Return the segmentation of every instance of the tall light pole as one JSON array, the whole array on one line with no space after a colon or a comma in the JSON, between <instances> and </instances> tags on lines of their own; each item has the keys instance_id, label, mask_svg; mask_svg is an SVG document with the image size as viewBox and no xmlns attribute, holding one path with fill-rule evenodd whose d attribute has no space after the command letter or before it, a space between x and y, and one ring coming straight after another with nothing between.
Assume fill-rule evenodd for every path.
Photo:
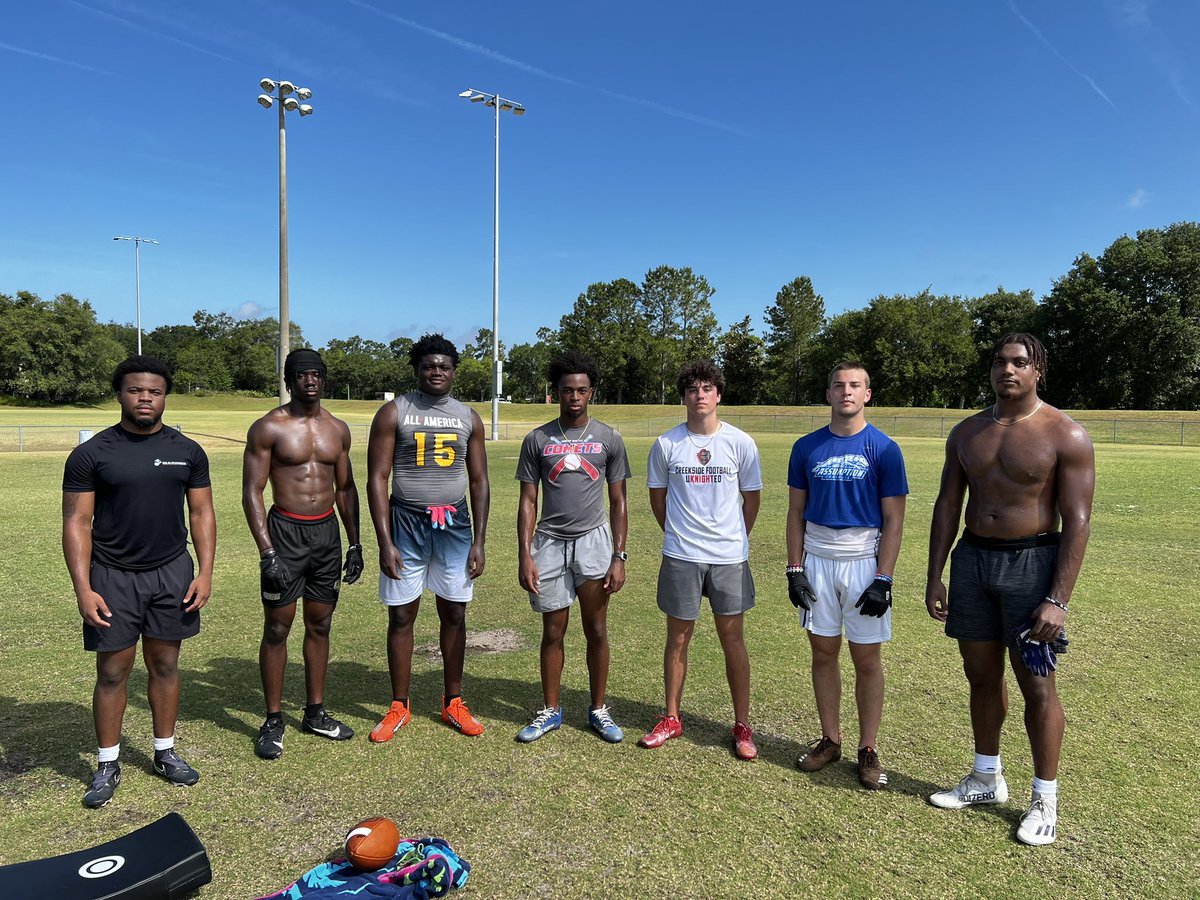
<instances>
[{"instance_id":1,"label":"tall light pole","mask_svg":"<svg viewBox=\"0 0 1200 900\"><path fill-rule=\"evenodd\" d=\"M137 354L142 355L142 337L140 295L140 242L158 245L159 241L138 236L117 236L112 239L118 241L133 241L135 248L135 293L137 340Z\"/></svg>"},{"instance_id":2,"label":"tall light pole","mask_svg":"<svg viewBox=\"0 0 1200 900\"><path fill-rule=\"evenodd\" d=\"M290 333L288 289L288 264L285 111L298 111L301 117L313 114L312 105L299 102L311 99L312 91L307 88L298 88L289 81L276 82L265 77L259 82L263 92L257 99L260 105L269 110L278 99L279 159L279 218L280 222L279 279L279 313L280 333L277 365L279 385L279 404L287 404L289 395L284 375L284 362L289 350Z\"/></svg>"},{"instance_id":3,"label":"tall light pole","mask_svg":"<svg viewBox=\"0 0 1200 900\"><path fill-rule=\"evenodd\" d=\"M494 236L493 259L493 387L492 410L492 441L499 440L499 401L502 389L502 365L499 352L499 182L500 174L500 111L510 111L518 117L527 112L523 104L503 98L496 94L467 89L458 95L473 103L480 102L495 109L495 159L494 182Z\"/></svg>"}]
</instances>

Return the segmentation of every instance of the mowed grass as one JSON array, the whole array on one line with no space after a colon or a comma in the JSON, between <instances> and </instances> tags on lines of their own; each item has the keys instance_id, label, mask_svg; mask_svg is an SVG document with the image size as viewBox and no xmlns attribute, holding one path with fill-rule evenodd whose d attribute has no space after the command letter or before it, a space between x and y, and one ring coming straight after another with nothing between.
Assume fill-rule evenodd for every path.
<instances>
[{"instance_id":1,"label":"mowed grass","mask_svg":"<svg viewBox=\"0 0 1200 900\"><path fill-rule=\"evenodd\" d=\"M972 759L965 690L956 649L923 610L927 529L944 447L938 438L902 438L912 490L896 588L895 638L884 651L889 687L879 750L890 775L889 790L874 795L859 789L850 759L810 777L793 768L806 740L819 733L809 682L807 643L784 591L785 470L792 434L759 435L767 488L751 543L759 606L746 617L752 673L752 715L762 757L748 765L729 753L730 705L711 616L697 625L684 701L685 736L653 752L635 745L661 708L663 621L653 598L661 538L646 501L644 474L650 439L630 436L630 580L610 606L610 703L628 738L607 746L586 729L587 682L579 624L572 622L564 682L564 728L533 745L517 745L512 737L540 702L536 655L541 626L515 581L516 439L488 445L492 490L487 567L467 616L472 632L513 629L521 649L467 658L466 698L489 731L474 741L452 733L437 717L442 671L430 652L418 652L412 692L414 721L387 745L365 739L389 700L382 611L371 575L345 591L335 619L326 704L359 732L352 741L335 744L298 732L304 687L299 628L293 633L285 697L285 756L271 764L255 758L251 744L263 714L256 655L261 626L256 557L240 508L240 451L209 438L219 527L216 585L200 637L184 644L179 748L204 776L194 789L173 789L152 774L144 669L134 670L123 743L123 783L111 805L88 811L79 802L95 762L91 720L92 658L81 650L79 620L61 554L59 506L63 453L4 454L0 461L0 697L5 723L0 732L0 863L18 862L100 843L178 809L207 846L215 875L203 898L245 898L278 889L336 849L347 827L369 814L389 815L406 835L441 834L475 865L465 896L947 896L1181 896L1195 893L1200 835L1192 774L1200 676L1200 455L1196 450L1100 446L1093 537L1069 619L1072 647L1059 672L1068 725L1062 770L1059 843L1037 851L1013 838L1032 773L1015 684L1003 748L1013 799L1005 807L949 813L928 806L925 795L959 779ZM202 412L215 433L238 435L259 410L189 410L171 401L190 434ZM437 615L428 597L416 627L418 645L436 645ZM848 747L856 740L851 671L846 662L843 725ZM365 423L378 405L353 403L337 412ZM368 563L376 558L364 501L363 520ZM359 483L366 478L363 442L353 452Z\"/></svg>"}]
</instances>

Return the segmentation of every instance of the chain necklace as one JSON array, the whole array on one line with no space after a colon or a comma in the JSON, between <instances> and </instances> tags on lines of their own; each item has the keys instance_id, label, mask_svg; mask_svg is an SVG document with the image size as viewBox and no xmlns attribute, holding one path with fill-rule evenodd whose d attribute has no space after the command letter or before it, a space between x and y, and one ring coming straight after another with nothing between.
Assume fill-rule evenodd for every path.
<instances>
[{"instance_id":1,"label":"chain necklace","mask_svg":"<svg viewBox=\"0 0 1200 900\"><path fill-rule=\"evenodd\" d=\"M1030 418L1038 412L1044 404L1044 401L1040 400L1034 410L1027 414L1010 422L1003 422L996 416L997 404L994 404L992 408L992 417L996 424L1006 427L1008 427Z\"/></svg>"},{"instance_id":2,"label":"chain necklace","mask_svg":"<svg viewBox=\"0 0 1200 900\"><path fill-rule=\"evenodd\" d=\"M564 442L569 442L582 440L583 436L587 433L587 429L590 424L590 416L588 416L582 426L572 426L575 427L580 427L580 436L576 438L570 438L567 434L567 429L563 424L561 416L557 419L560 430L560 434Z\"/></svg>"},{"instance_id":3,"label":"chain necklace","mask_svg":"<svg viewBox=\"0 0 1200 900\"><path fill-rule=\"evenodd\" d=\"M717 430L707 437L708 439L702 443L697 442L694 435L689 429L685 429L689 442L699 450L703 450L708 447L719 433L724 423L720 423Z\"/></svg>"}]
</instances>

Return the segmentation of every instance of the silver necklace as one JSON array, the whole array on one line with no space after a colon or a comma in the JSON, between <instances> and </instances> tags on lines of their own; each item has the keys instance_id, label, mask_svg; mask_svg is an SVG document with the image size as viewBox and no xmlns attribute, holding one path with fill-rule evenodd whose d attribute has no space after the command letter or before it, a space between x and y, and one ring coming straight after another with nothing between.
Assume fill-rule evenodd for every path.
<instances>
[{"instance_id":1,"label":"silver necklace","mask_svg":"<svg viewBox=\"0 0 1200 900\"><path fill-rule=\"evenodd\" d=\"M690 430L685 428L689 442L699 450L703 450L709 446L723 427L723 423L718 425L718 429L708 436L708 439L702 443L697 442L694 435Z\"/></svg>"},{"instance_id":2,"label":"silver necklace","mask_svg":"<svg viewBox=\"0 0 1200 900\"><path fill-rule=\"evenodd\" d=\"M1006 427L1008 427L1030 418L1038 412L1042 408L1044 401L1040 400L1034 410L1027 414L1010 422L1003 422L996 416L997 404L994 404L992 408L992 417L996 424Z\"/></svg>"}]
</instances>

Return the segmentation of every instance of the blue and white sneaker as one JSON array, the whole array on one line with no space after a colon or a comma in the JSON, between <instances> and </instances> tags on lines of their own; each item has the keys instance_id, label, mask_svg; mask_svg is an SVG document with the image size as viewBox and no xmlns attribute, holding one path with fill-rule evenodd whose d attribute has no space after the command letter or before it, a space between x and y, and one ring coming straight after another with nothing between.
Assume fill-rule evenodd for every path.
<instances>
[{"instance_id":1,"label":"blue and white sneaker","mask_svg":"<svg viewBox=\"0 0 1200 900\"><path fill-rule=\"evenodd\" d=\"M539 739L551 731L558 730L562 722L562 716L561 707L557 708L546 707L539 710L529 725L520 730L516 736L517 742L529 743Z\"/></svg>"},{"instance_id":2,"label":"blue and white sneaker","mask_svg":"<svg viewBox=\"0 0 1200 900\"><path fill-rule=\"evenodd\" d=\"M624 737L623 731L614 721L606 705L589 711L588 719L590 727L595 731L606 741L613 743L620 743Z\"/></svg>"}]
</instances>

